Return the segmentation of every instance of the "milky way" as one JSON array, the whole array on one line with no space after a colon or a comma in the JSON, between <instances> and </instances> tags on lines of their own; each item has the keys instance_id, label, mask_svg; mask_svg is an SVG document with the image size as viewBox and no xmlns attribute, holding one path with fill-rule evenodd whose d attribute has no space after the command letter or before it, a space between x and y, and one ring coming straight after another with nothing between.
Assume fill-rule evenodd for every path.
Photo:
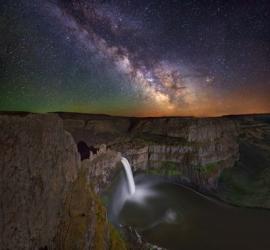
<instances>
[{"instance_id":1,"label":"milky way","mask_svg":"<svg viewBox=\"0 0 270 250\"><path fill-rule=\"evenodd\" d=\"M236 1L101 1L78 0L63 1L30 1L24 4L18 1L2 4L2 20L0 32L7 34L1 44L1 62L4 70L1 76L1 109L10 110L53 111L68 111L133 115L219 115L231 113L270 112L270 72L269 66L270 58L270 25L269 18L270 10L268 1L248 2L242 4Z\"/></svg>"}]
</instances>

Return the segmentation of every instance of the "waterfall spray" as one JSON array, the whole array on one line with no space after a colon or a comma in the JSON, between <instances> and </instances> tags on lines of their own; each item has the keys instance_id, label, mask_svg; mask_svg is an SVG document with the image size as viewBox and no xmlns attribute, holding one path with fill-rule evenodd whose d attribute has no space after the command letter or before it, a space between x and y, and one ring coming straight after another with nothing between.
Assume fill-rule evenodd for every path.
<instances>
[{"instance_id":1,"label":"waterfall spray","mask_svg":"<svg viewBox=\"0 0 270 250\"><path fill-rule=\"evenodd\" d=\"M123 157L122 156L121 161L124 167L127 178L129 188L129 192L131 195L135 193L135 184L132 171L129 163L127 159Z\"/></svg>"}]
</instances>

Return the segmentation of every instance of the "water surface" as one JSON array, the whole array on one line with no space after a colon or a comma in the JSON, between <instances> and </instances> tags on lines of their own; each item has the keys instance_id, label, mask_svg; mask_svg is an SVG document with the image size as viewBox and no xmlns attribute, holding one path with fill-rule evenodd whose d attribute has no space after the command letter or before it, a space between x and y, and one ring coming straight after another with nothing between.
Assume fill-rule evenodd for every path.
<instances>
[{"instance_id":1,"label":"water surface","mask_svg":"<svg viewBox=\"0 0 270 250\"><path fill-rule=\"evenodd\" d=\"M171 249L198 250L198 249L217 250L229 249L246 250L270 250L270 211L259 209L240 208L227 205L205 197L193 191L177 185L164 182L156 181L152 176L135 176L136 188L136 193L124 202L119 208L118 215L114 217L114 222L123 225L130 225L135 227L144 238L148 242ZM119 200L119 194L113 198Z\"/></svg>"}]
</instances>

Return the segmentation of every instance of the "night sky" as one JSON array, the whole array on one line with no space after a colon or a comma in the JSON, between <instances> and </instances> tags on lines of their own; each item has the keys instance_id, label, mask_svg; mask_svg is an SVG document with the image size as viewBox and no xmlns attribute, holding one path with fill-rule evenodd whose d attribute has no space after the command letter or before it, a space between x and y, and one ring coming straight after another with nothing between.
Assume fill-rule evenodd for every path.
<instances>
[{"instance_id":1,"label":"night sky","mask_svg":"<svg viewBox=\"0 0 270 250\"><path fill-rule=\"evenodd\" d=\"M0 0L0 110L32 111L37 112L62 111L138 116L184 115L207 116L242 113L255 113L270 112L270 0L255 0L216 1L204 0L132 0L110 1L72 0L68 1L46 0L19 0L6 1Z\"/></svg>"}]
</instances>

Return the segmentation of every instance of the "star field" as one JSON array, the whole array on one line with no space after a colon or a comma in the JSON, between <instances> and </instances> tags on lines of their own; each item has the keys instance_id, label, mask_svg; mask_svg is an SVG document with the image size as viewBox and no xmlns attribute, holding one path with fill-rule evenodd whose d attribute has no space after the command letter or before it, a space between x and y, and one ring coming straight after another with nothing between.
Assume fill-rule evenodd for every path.
<instances>
[{"instance_id":1,"label":"star field","mask_svg":"<svg viewBox=\"0 0 270 250\"><path fill-rule=\"evenodd\" d=\"M186 1L170 0L135 1L59 0L40 0L21 1L0 1L0 110L19 110L39 112L64 111L142 116L179 115L211 116L229 114L270 112L270 1Z\"/></svg>"}]
</instances>

